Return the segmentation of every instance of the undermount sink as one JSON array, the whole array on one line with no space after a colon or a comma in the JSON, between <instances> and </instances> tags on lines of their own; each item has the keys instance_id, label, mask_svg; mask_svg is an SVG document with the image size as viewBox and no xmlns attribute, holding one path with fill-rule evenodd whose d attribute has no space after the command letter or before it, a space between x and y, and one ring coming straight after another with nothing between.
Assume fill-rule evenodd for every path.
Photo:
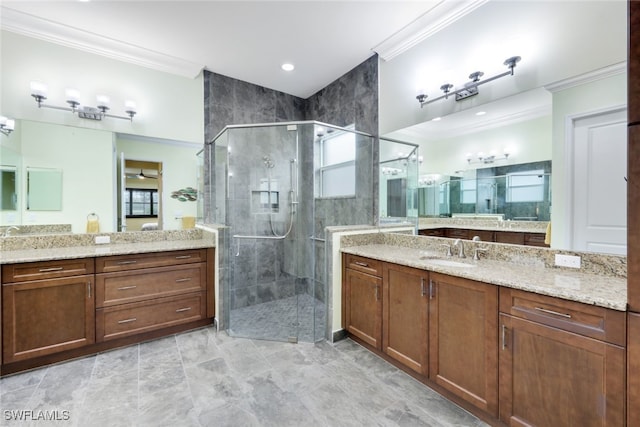
<instances>
[{"instance_id":1,"label":"undermount sink","mask_svg":"<svg viewBox=\"0 0 640 427\"><path fill-rule=\"evenodd\" d=\"M470 264L447 259L437 259L425 257L424 260L431 264L437 265L445 267L473 268L477 266L474 264Z\"/></svg>"}]
</instances>

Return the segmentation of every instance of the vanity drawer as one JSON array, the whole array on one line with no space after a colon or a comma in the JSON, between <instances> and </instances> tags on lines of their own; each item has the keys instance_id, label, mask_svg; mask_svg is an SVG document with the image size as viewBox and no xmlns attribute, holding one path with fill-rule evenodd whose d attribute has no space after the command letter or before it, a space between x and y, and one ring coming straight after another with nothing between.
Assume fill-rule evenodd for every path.
<instances>
[{"instance_id":1,"label":"vanity drawer","mask_svg":"<svg viewBox=\"0 0 640 427\"><path fill-rule=\"evenodd\" d=\"M544 233L525 233L524 238L524 244L527 245L532 246L549 247L549 245L545 243L545 237L546 237Z\"/></svg>"},{"instance_id":2,"label":"vanity drawer","mask_svg":"<svg viewBox=\"0 0 640 427\"><path fill-rule=\"evenodd\" d=\"M198 249L196 250L187 250L166 252L148 253L102 257L96 258L96 273L104 273L122 271L145 268L166 266L190 263L206 262L206 249Z\"/></svg>"},{"instance_id":3,"label":"vanity drawer","mask_svg":"<svg viewBox=\"0 0 640 427\"><path fill-rule=\"evenodd\" d=\"M96 309L96 341L101 342L126 336L133 335L205 318L206 308L206 292L199 292L186 295L162 298L141 302Z\"/></svg>"},{"instance_id":4,"label":"vanity drawer","mask_svg":"<svg viewBox=\"0 0 640 427\"><path fill-rule=\"evenodd\" d=\"M372 275L376 276L381 277L382 273L382 262L377 260L351 254L345 254L345 264L346 268L348 268L366 273Z\"/></svg>"},{"instance_id":5,"label":"vanity drawer","mask_svg":"<svg viewBox=\"0 0 640 427\"><path fill-rule=\"evenodd\" d=\"M93 274L94 270L94 261L92 257L85 259L74 259L51 261L35 262L15 264L7 264L2 266L2 283L11 283L47 279Z\"/></svg>"},{"instance_id":6,"label":"vanity drawer","mask_svg":"<svg viewBox=\"0 0 640 427\"><path fill-rule=\"evenodd\" d=\"M96 274L96 307L104 307L139 301L146 299L206 290L206 263L199 263L165 267L159 267L143 270Z\"/></svg>"},{"instance_id":7,"label":"vanity drawer","mask_svg":"<svg viewBox=\"0 0 640 427\"><path fill-rule=\"evenodd\" d=\"M520 232L500 231L495 231L495 242L502 243L524 245L524 233Z\"/></svg>"},{"instance_id":8,"label":"vanity drawer","mask_svg":"<svg viewBox=\"0 0 640 427\"><path fill-rule=\"evenodd\" d=\"M467 229L449 228L447 229L446 230L446 237L451 238L469 239L469 230Z\"/></svg>"},{"instance_id":9,"label":"vanity drawer","mask_svg":"<svg viewBox=\"0 0 640 427\"><path fill-rule=\"evenodd\" d=\"M507 314L582 335L622 346L625 346L626 329L625 312L605 308L518 290L501 287L500 292L500 311Z\"/></svg>"}]
</instances>

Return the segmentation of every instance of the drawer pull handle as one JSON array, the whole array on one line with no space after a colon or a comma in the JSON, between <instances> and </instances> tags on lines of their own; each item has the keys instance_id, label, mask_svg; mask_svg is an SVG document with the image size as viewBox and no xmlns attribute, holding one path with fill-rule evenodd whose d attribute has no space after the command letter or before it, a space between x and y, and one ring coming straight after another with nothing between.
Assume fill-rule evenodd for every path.
<instances>
[{"instance_id":1,"label":"drawer pull handle","mask_svg":"<svg viewBox=\"0 0 640 427\"><path fill-rule=\"evenodd\" d=\"M501 325L501 346L502 350L505 350L506 348L506 338L507 328L505 324Z\"/></svg>"},{"instance_id":2,"label":"drawer pull handle","mask_svg":"<svg viewBox=\"0 0 640 427\"><path fill-rule=\"evenodd\" d=\"M133 286L126 286L118 288L116 289L121 290L125 290L134 289L138 287L135 285L131 285Z\"/></svg>"},{"instance_id":3,"label":"drawer pull handle","mask_svg":"<svg viewBox=\"0 0 640 427\"><path fill-rule=\"evenodd\" d=\"M185 312L191 310L191 307L188 307L186 308L177 309L176 312L176 313Z\"/></svg>"},{"instance_id":4,"label":"drawer pull handle","mask_svg":"<svg viewBox=\"0 0 640 427\"><path fill-rule=\"evenodd\" d=\"M121 261L116 264L121 265L123 265L134 264L138 262L134 260L130 260L128 261Z\"/></svg>"},{"instance_id":5,"label":"drawer pull handle","mask_svg":"<svg viewBox=\"0 0 640 427\"><path fill-rule=\"evenodd\" d=\"M179 259L187 259L191 258L191 255L183 255L181 256L177 256L174 258Z\"/></svg>"},{"instance_id":6,"label":"drawer pull handle","mask_svg":"<svg viewBox=\"0 0 640 427\"><path fill-rule=\"evenodd\" d=\"M65 268L61 267L54 267L50 268L43 268L39 269L39 272L48 272L61 271Z\"/></svg>"},{"instance_id":7,"label":"drawer pull handle","mask_svg":"<svg viewBox=\"0 0 640 427\"><path fill-rule=\"evenodd\" d=\"M359 266L365 267L369 267L368 263L356 261L353 263Z\"/></svg>"},{"instance_id":8,"label":"drawer pull handle","mask_svg":"<svg viewBox=\"0 0 640 427\"><path fill-rule=\"evenodd\" d=\"M562 313L551 310L546 309L539 307L534 307L535 310L540 311L544 313L559 316L564 317L570 319L572 318L571 314Z\"/></svg>"},{"instance_id":9,"label":"drawer pull handle","mask_svg":"<svg viewBox=\"0 0 640 427\"><path fill-rule=\"evenodd\" d=\"M185 282L191 281L191 278L183 278L179 279L176 279L176 283Z\"/></svg>"},{"instance_id":10,"label":"drawer pull handle","mask_svg":"<svg viewBox=\"0 0 640 427\"><path fill-rule=\"evenodd\" d=\"M134 322L138 319L136 318L129 318L131 319L127 319L118 321L119 324L122 324Z\"/></svg>"}]
</instances>

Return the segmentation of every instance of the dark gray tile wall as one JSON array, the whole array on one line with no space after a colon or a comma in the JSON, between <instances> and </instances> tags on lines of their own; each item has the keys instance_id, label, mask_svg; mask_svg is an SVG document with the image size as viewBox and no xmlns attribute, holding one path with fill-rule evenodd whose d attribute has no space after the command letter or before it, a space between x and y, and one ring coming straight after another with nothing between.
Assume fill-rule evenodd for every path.
<instances>
[{"instance_id":1,"label":"dark gray tile wall","mask_svg":"<svg viewBox=\"0 0 640 427\"><path fill-rule=\"evenodd\" d=\"M225 276L227 283L221 285L230 291L230 297L223 302L222 311L228 311L227 301L238 307L267 301L292 293L294 285L279 287L278 278L267 278L267 263L276 265L275 272L292 270L287 264L292 253L297 253L295 270L310 278L315 268L316 286L298 283L298 288L307 288L311 294L324 301L328 292L324 264L325 253L324 242L316 241L315 245L309 240L310 235L324 239L324 227L332 225L373 224L377 221L378 201L378 170L377 166L378 148L378 57L373 56L306 100L208 71L204 71L205 127L205 141L210 142L226 125L250 124L312 120L340 126L355 125L356 130L374 135L374 139L358 136L356 168L357 178L356 196L351 198L313 199L313 130L309 127L300 127L300 170L310 171L300 175L300 201L296 227L299 232L294 243L284 242L273 245L261 245L242 242L241 258L235 256L235 248L231 248L231 262L243 268L232 268ZM205 192L210 201L205 201L205 218L212 222L216 217L212 200L216 200L215 181L210 166L215 163L215 153L206 145L205 157L210 159L205 166L206 183ZM247 201L232 194L228 202L236 204L232 208L250 210ZM244 282L245 286L228 287L231 280L236 283ZM242 225L232 225L232 234L240 231ZM234 171L234 178L243 172ZM235 245L232 237L228 243Z\"/></svg>"}]
</instances>

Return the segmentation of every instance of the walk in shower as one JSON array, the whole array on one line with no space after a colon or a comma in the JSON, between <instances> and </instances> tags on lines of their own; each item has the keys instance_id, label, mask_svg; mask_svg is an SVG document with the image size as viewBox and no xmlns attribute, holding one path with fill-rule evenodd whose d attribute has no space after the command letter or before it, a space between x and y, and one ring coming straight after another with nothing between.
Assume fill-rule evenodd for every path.
<instances>
[{"instance_id":1,"label":"walk in shower","mask_svg":"<svg viewBox=\"0 0 640 427\"><path fill-rule=\"evenodd\" d=\"M213 139L210 152L211 158L212 199L215 205L216 221L228 226L223 243L225 269L220 281L222 301L221 315L224 326L231 336L294 342L301 341L312 342L326 338L328 288L325 278L325 225L373 224L373 137L352 130L316 122L296 122L252 125L228 126Z\"/></svg>"}]
</instances>

